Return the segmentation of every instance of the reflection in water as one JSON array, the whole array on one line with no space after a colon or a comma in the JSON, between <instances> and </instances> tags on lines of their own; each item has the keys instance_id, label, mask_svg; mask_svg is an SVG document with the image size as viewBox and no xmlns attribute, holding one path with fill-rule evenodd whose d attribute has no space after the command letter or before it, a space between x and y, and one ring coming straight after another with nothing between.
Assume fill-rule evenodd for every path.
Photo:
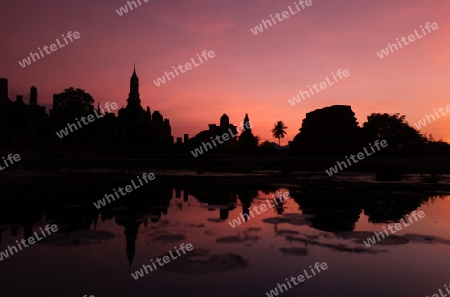
<instances>
[{"instance_id":1,"label":"reflection in water","mask_svg":"<svg viewBox=\"0 0 450 297\"><path fill-rule=\"evenodd\" d=\"M23 200L11 199L12 206L8 210L0 209L0 251L18 239L28 237L41 226L48 223L57 224L60 231L38 244L42 248L57 248L81 253L77 259L89 258L89 252L95 249L98 260L84 261L83 265L88 266L109 261L117 255L121 258L110 265L115 273L128 272L140 268L142 264L172 249L174 245L189 241L195 246L193 251L161 268L162 272L190 278L200 274L207 278L222 273L231 278L244 272L264 278L264 271L270 272L281 270L282 275L294 273L303 260L322 255L331 254L335 259L350 256L369 261L364 257L375 258L388 257L403 247L418 249L430 246L441 248L450 245L450 240L434 234L425 234L416 228L422 225L410 226L409 233L392 235L368 248L362 242L373 235L373 231L382 229L370 223L396 223L414 210L440 198L424 194L373 188L350 191L345 188L324 189L284 188L292 196L286 202L252 217L249 210L266 203L281 188L268 186L262 187L226 186L209 188L202 185L193 184L181 186L154 186L134 191L125 199L118 200L99 210L92 205L111 186L59 187L51 188L40 186L25 188L7 187L3 192L10 197L28 197ZM242 213L251 216L247 221L232 229L228 222ZM158 279L168 274L154 274L146 280L149 284L171 286L163 279ZM415 250L411 257L420 257L423 251ZM244 291L248 293L252 285L255 280L251 280ZM123 286L122 279L118 276L114 281ZM73 273L73 277L81 281L80 274ZM24 261L18 257L12 261ZM41 261L52 261L48 257ZM366 221L361 229L361 221ZM224 291L217 296L225 296Z\"/></svg>"},{"instance_id":2,"label":"reflection in water","mask_svg":"<svg viewBox=\"0 0 450 297\"><path fill-rule=\"evenodd\" d=\"M248 261L244 259L240 256L232 253L216 254L210 254L210 250L205 248L193 248L195 249L172 263L172 265L164 265L161 269L177 273L200 274L218 272L237 269L241 269L245 268L249 265Z\"/></svg>"},{"instance_id":3,"label":"reflection in water","mask_svg":"<svg viewBox=\"0 0 450 297\"><path fill-rule=\"evenodd\" d=\"M280 250L283 254L287 255L304 256L308 255L308 250L305 248L292 247L290 248L280 248Z\"/></svg>"},{"instance_id":4,"label":"reflection in water","mask_svg":"<svg viewBox=\"0 0 450 297\"><path fill-rule=\"evenodd\" d=\"M416 234L412 234L408 233L403 235L391 235L379 241L375 244L376 246L381 245L398 245L410 243L417 243L434 244L436 243L450 245L450 240L435 236L427 235ZM352 239L353 243L363 244L363 240L367 240L368 237L372 237L374 233L370 232L362 231L355 231L351 232L347 232L337 233L336 236L337 237L345 239Z\"/></svg>"},{"instance_id":5,"label":"reflection in water","mask_svg":"<svg viewBox=\"0 0 450 297\"><path fill-rule=\"evenodd\" d=\"M67 234L57 233L50 237L45 240L42 240L42 244L47 245L62 247L69 247L82 245L95 244L99 244L104 241L112 239L115 235L110 232L102 231L82 230L78 230Z\"/></svg>"},{"instance_id":6,"label":"reflection in water","mask_svg":"<svg viewBox=\"0 0 450 297\"><path fill-rule=\"evenodd\" d=\"M250 241L251 242L256 242L261 238L256 235L251 235L256 232L258 231L253 229L248 229L243 231L243 233L239 233L235 236L229 236L217 238L216 241L218 243L237 243Z\"/></svg>"},{"instance_id":7,"label":"reflection in water","mask_svg":"<svg viewBox=\"0 0 450 297\"><path fill-rule=\"evenodd\" d=\"M353 190L351 192L347 189L334 189L330 191L303 192L297 193L290 191L291 195L299 205L304 214L310 214L314 216L311 220L312 227L319 230L330 232L351 231L355 228L355 224L360 217L361 211L369 217L369 221L374 223L397 222L411 212L429 200L430 196L425 194L379 191L375 190L358 192Z\"/></svg>"},{"instance_id":8,"label":"reflection in water","mask_svg":"<svg viewBox=\"0 0 450 297\"><path fill-rule=\"evenodd\" d=\"M206 219L223 225L229 218L229 212L240 206L246 219L249 214L249 210L259 194L259 189L255 187L231 186L209 188L202 186L191 185L184 188L163 186L148 188L144 191L135 191L128 197L99 210L93 208L91 201L102 195L103 189L97 188L87 190L82 187L72 188L69 192L65 189L40 187L30 188L7 188L5 192L12 196L29 197L46 197L44 201L29 199L25 204L16 202L9 210L1 209L0 234L9 229L13 237L17 236L19 227L23 229L25 238L31 236L34 225L40 223L44 217L46 221L59 224L60 228L59 236L46 243L57 245L71 245L93 243L94 235L99 240L107 240L111 236L100 232L90 233L90 225L97 227L98 213L103 221L114 219L117 225L123 227L126 240L126 256L131 266L135 255L135 245L140 226L147 226L149 218L152 223L158 222L167 212L173 195L178 211L183 211L183 203L189 203L189 195L194 196L198 201L212 210L219 210L219 217ZM360 243L370 232L357 233L352 231L362 211L368 216L370 222L394 222L398 221L427 201L430 197L426 194L380 191L358 192L336 189L332 191L308 191L302 192L290 188L290 194L303 214L289 214L283 215L285 206L280 202L275 209L276 217L263 218L262 222L274 225L275 231L278 235L290 235L289 240L296 240L311 244L324 245L311 239L291 237L299 232L294 230L278 229L278 224L286 224L296 226L310 226L317 230L337 233L340 238L351 238L356 243ZM151 237L153 242L171 243L187 239L185 234L162 233ZM219 243L253 241L258 238L250 236L248 231L237 235L218 238ZM396 244L410 239L400 238L393 237L384 244ZM267 194L277 192L277 187L266 187L261 191ZM202 228L204 224L190 224L191 227ZM203 234L214 235L214 231L208 230ZM80 196L85 198L80 202ZM0 235L0 248L2 243ZM88 198L85 193L90 193ZM285 253L290 253L288 248Z\"/></svg>"},{"instance_id":9,"label":"reflection in water","mask_svg":"<svg viewBox=\"0 0 450 297\"><path fill-rule=\"evenodd\" d=\"M286 240L290 242L301 242L307 245L314 245L330 249L335 251L351 253L362 253L375 254L383 252L386 252L386 250L380 250L369 248L362 247L358 246L350 246L343 244L330 243L322 242L318 240L310 238L307 236L304 237L286 236Z\"/></svg>"}]
</instances>

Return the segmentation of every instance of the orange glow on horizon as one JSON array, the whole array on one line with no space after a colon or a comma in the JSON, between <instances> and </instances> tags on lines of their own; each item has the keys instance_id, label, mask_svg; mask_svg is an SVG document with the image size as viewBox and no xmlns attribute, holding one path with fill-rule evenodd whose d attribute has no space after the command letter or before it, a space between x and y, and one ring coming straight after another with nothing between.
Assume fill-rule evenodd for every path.
<instances>
[{"instance_id":1,"label":"orange glow on horizon","mask_svg":"<svg viewBox=\"0 0 450 297\"><path fill-rule=\"evenodd\" d=\"M254 127L252 132L263 140L278 142L270 133L275 122L281 120L289 128L281 144L286 145L297 133L307 112L332 105L351 105L361 126L370 113L403 113L411 126L436 108L449 106L448 78L450 74L450 20L446 14L450 9L450 2L438 1L413 0L406 3L386 3L364 2L355 6L353 1L313 1L313 5L254 36L250 29L261 23L261 19L285 10L293 1L268 2L264 5L252 0L236 5L224 2L212 3L200 0L189 3L146 3L128 15L118 16L115 10L125 3L121 0L99 3L84 1L57 6L58 14L66 17L56 21L53 10L35 5L31 0L25 0L20 3L8 3L8 13L3 20L7 24L16 24L17 19L27 20L19 26L4 26L0 28L3 44L9 45L0 49L5 63L0 76L9 79L10 98L14 100L16 94L23 94L27 103L30 86L35 85L38 89L38 102L48 107L52 105L52 95L72 86L83 89L92 95L97 103L117 102L120 107L125 106L129 91L129 81L135 61L140 84L141 103L143 107L149 106L152 112L157 110L171 122L173 137L182 137L185 132L192 136L208 128L208 123L218 123L223 112L229 115L231 123L239 124L247 112ZM17 63L33 51L69 31L79 31L81 38L24 68ZM292 106L287 101L314 83L318 84L339 69L349 69L350 76ZM376 53L403 36L407 36L428 22L439 24L438 29L381 59ZM204 51L214 50L215 57L158 87L152 82L180 64L184 64ZM450 115L424 127L420 133L432 134L434 138L450 141ZM80 19L86 12L85 4L89 9L91 17Z\"/></svg>"}]
</instances>

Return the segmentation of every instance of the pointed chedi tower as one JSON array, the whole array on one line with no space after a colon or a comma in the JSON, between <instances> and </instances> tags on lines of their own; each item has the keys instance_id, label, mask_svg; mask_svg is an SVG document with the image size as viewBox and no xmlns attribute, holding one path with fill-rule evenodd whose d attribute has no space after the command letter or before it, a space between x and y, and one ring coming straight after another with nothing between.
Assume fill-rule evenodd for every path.
<instances>
[{"instance_id":1,"label":"pointed chedi tower","mask_svg":"<svg viewBox=\"0 0 450 297\"><path fill-rule=\"evenodd\" d=\"M136 73L135 64L134 67L133 73L130 79L130 89L129 96L127 100L127 109L138 109L143 111L143 108L141 107L141 103L139 91L139 80Z\"/></svg>"},{"instance_id":2,"label":"pointed chedi tower","mask_svg":"<svg viewBox=\"0 0 450 297\"><path fill-rule=\"evenodd\" d=\"M134 64L132 75L130 79L130 89L126 107L122 108L118 111L120 128L119 129L121 145L138 147L159 146L169 146L173 144L173 138L171 134L170 124L164 126L164 119L158 112L151 114L149 106L145 110L141 105L141 101L139 91L139 79L136 73L136 69Z\"/></svg>"},{"instance_id":3,"label":"pointed chedi tower","mask_svg":"<svg viewBox=\"0 0 450 297\"><path fill-rule=\"evenodd\" d=\"M243 122L243 126L242 128L243 130L239 138L238 142L239 146L245 147L249 147L249 148L258 146L259 138L258 136L254 136L251 130L251 125L251 123L249 119L248 114L246 114ZM250 128L246 128L249 127L250 127Z\"/></svg>"}]
</instances>

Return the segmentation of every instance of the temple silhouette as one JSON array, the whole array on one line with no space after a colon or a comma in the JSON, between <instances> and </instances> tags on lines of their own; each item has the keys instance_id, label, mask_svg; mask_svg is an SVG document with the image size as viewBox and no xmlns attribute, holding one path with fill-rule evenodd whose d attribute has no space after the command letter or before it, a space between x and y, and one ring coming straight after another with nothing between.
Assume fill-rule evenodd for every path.
<instances>
[{"instance_id":1,"label":"temple silhouette","mask_svg":"<svg viewBox=\"0 0 450 297\"><path fill-rule=\"evenodd\" d=\"M55 133L66 127L68 123L73 123L76 117L86 116L94 111L94 105L84 106L82 112L72 107L79 102L72 102L79 98L68 98L69 94L85 94L83 90L70 88L63 93L53 95L53 107L47 115L45 107L37 105L37 88L32 85L29 97L29 105L24 104L23 95L18 95L13 103L8 97L8 80L0 77L0 143L5 145L24 146L61 146L76 147L80 146L95 147L171 147L174 143L169 119L164 119L160 112L155 110L152 114L148 106L144 109L141 105L139 90L139 80L134 67L130 82L130 90L126 107L119 109L117 117L114 113L107 113L102 117L72 133L63 139L59 139ZM100 105L98 104L96 113L100 113ZM63 105L65 102L68 106Z\"/></svg>"},{"instance_id":2,"label":"temple silhouette","mask_svg":"<svg viewBox=\"0 0 450 297\"><path fill-rule=\"evenodd\" d=\"M190 139L185 138L185 143L198 146L203 142L207 142L211 141L211 137L215 137L217 135L223 135L224 132L230 134L230 131L234 135L238 134L237 130L237 126L230 124L229 117L225 114L223 114L220 119L220 125L214 124L208 124L209 129L200 132L196 135ZM230 137L230 140L224 142L221 147L237 146L237 139L234 137Z\"/></svg>"},{"instance_id":3,"label":"temple silhouette","mask_svg":"<svg viewBox=\"0 0 450 297\"><path fill-rule=\"evenodd\" d=\"M220 144L220 148L234 147L238 146L243 147L257 147L259 139L259 136L254 136L250 128L244 128L252 125L251 124L248 114L245 114L244 121L240 123L244 126L239 128L231 123L227 114L223 114L220 119L220 124L209 124L208 129L200 132L193 137L189 139L187 134L185 134L185 144L192 146L199 146L204 142L208 142L217 135L220 136L226 133L230 135L230 139ZM177 144L181 146L181 138L177 138ZM239 135L240 136L231 137L235 135Z\"/></svg>"},{"instance_id":4,"label":"temple silhouette","mask_svg":"<svg viewBox=\"0 0 450 297\"><path fill-rule=\"evenodd\" d=\"M372 113L360 127L350 105L335 105L317 109L307 113L294 137L287 147L281 148L268 141L259 145L260 138L252 132L251 128L243 129L232 124L226 114L222 115L218 123L209 124L208 129L200 132L190 139L188 134L184 134L184 139L178 137L175 144L169 119L165 119L158 110L151 111L149 105L144 109L141 104L139 89L139 79L134 66L130 81L130 86L126 106L119 109L116 114L109 110L103 116L83 125L78 121L78 126L74 123L80 118L104 113L98 102L95 110L94 100L90 94L81 89L69 88L58 94L54 94L52 108L47 115L45 107L38 105L38 89L34 86L30 87L29 104L25 104L23 95L17 95L14 103L8 96L8 80L0 77L0 145L20 147L53 147L110 149L121 148L164 148L166 153L190 154L189 150L199 147L226 133L231 137L219 145L209 154L237 153L250 154L256 153L278 155L286 154L295 155L346 155L359 150L376 139L385 139L390 145L377 156L396 156L400 154L410 156L450 156L450 145L441 140L437 141L422 134L406 122L405 116L398 114ZM251 122L247 113L240 125L246 126ZM286 133L284 130L271 133ZM119 106L121 102L114 102Z\"/></svg>"},{"instance_id":5,"label":"temple silhouette","mask_svg":"<svg viewBox=\"0 0 450 297\"><path fill-rule=\"evenodd\" d=\"M4 250L8 244L2 241L7 232L12 239L28 238L42 223L43 217L61 226L59 233L70 238L70 234L78 230L85 231L96 231L99 219L103 222L110 221L119 226L124 235L125 249L120 257L126 257L129 267L133 264L136 253L136 243L143 228L148 228L149 224L157 223L168 214L171 200L182 197L180 192L183 191L183 200L187 203L189 195L202 204L215 206L214 213L219 215L222 224L228 225L226 220L230 220L229 212L237 208L249 217L249 210L258 196L258 190L268 193L278 191L278 187L269 185L255 186L246 186L235 184L207 188L200 184L187 184L174 187L164 185L133 193L131 200L118 200L120 207L110 205L101 210L93 209L91 201L103 193L103 188L93 188L88 184L73 188L68 192L66 187L62 186L52 188L39 186L21 187L8 186L3 190L8 197L26 197L25 202L12 199L14 208L9 209L5 208L0 210L0 250ZM361 213L367 215L369 222L382 223L393 221L398 221L409 213L432 199L434 193L404 193L398 192L386 194L387 186L361 196L360 192L351 193L345 188L329 193L320 189L303 192L293 188L288 190L292 198L304 215L313 215L309 220L313 229L322 231L333 232L353 231ZM44 241L51 245L58 246L62 243L65 248L83 244L75 240L62 242L50 237ZM267 212L273 215L283 213L283 204ZM93 240L94 233L86 233L86 239ZM64 195L66 199L56 201L51 197L59 197ZM82 207L66 207L80 202ZM179 211L172 208L171 212ZM33 207L23 207L29 204Z\"/></svg>"},{"instance_id":6,"label":"temple silhouette","mask_svg":"<svg viewBox=\"0 0 450 297\"><path fill-rule=\"evenodd\" d=\"M30 87L29 106L24 103L22 95L17 95L15 103L8 99L8 80L4 78L0 78L0 143L10 145L14 144L33 145L43 145L44 143L45 134L47 130L46 124L48 121L45 107L39 106L37 103L37 88L34 86Z\"/></svg>"}]
</instances>

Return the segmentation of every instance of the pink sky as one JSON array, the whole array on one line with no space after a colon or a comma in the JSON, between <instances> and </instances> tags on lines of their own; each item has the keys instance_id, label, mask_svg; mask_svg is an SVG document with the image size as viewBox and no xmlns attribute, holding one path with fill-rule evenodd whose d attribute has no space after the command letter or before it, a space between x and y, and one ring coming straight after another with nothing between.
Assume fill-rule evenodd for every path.
<instances>
[{"instance_id":1,"label":"pink sky","mask_svg":"<svg viewBox=\"0 0 450 297\"><path fill-rule=\"evenodd\" d=\"M450 21L448 17L450 2L443 0L430 1L422 0L379 1L335 0L312 1L313 5L255 36L249 29L261 24L261 20L294 7L294 1L243 0L219 1L194 0L186 1L150 1L122 16L115 11L127 1L60 1L52 0L38 1L24 0L2 4L0 33L2 62L0 76L9 79L10 99L15 100L15 94L23 94L27 103L30 85L38 87L38 103L47 105L52 103L52 95L70 87L80 88L91 94L98 103L117 102L121 108L125 105L129 90L129 82L134 61L140 82L140 91L143 108L149 105L152 111L159 110L165 118L170 119L173 136L179 137L188 132L190 136L208 128L208 123L219 123L220 115L227 113L232 123L239 124L247 112L253 125L253 132L265 140L275 141L270 131L276 121L281 120L288 126L287 137L281 142L286 145L297 133L307 112L335 104L351 105L361 126L371 112L402 113L411 125L440 107L450 105L448 85L450 74ZM68 31L80 31L81 38L23 68L18 63L39 47L48 46ZM174 66L186 63L204 50L216 52L214 58L158 87L152 82ZM339 69L349 69L350 76L293 106L287 101L309 85L321 82ZM428 22L437 22L439 29L381 59L375 54L397 38L413 34ZM450 142L450 116L443 116L420 131Z\"/></svg>"}]
</instances>

